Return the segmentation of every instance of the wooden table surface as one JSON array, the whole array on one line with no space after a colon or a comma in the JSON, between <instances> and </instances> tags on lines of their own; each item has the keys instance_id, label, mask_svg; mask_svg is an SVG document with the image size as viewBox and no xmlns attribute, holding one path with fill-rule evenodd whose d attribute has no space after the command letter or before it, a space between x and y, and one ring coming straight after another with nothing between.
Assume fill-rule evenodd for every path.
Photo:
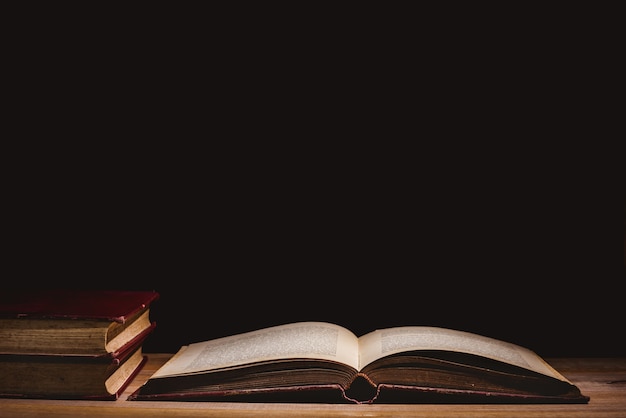
<instances>
[{"instance_id":1,"label":"wooden table surface","mask_svg":"<svg viewBox=\"0 0 626 418\"><path fill-rule=\"evenodd\" d=\"M179 402L126 401L126 398L167 360L172 354L148 354L148 361L140 373L117 401L84 401L0 399L0 417L90 417L298 417L461 417L465 418L480 417L563 417L574 418L613 417L626 418L626 358L550 358L546 360L581 389L583 394L590 396L590 403L579 405L437 405L430 404L408 405L355 405L246 403Z\"/></svg>"}]
</instances>

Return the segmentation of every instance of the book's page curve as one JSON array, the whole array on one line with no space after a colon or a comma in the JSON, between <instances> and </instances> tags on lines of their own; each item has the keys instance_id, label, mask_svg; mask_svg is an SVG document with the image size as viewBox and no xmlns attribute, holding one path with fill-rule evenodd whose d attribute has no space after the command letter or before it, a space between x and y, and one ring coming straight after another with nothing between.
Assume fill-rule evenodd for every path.
<instances>
[{"instance_id":1,"label":"book's page curve","mask_svg":"<svg viewBox=\"0 0 626 418\"><path fill-rule=\"evenodd\" d=\"M157 378L197 373L259 362L292 358L304 358L330 360L345 363L357 369L358 363L358 339L352 332L338 325L322 322L300 322L281 325L184 346L151 377Z\"/></svg>"},{"instance_id":2,"label":"book's page curve","mask_svg":"<svg viewBox=\"0 0 626 418\"><path fill-rule=\"evenodd\" d=\"M468 332L444 328L423 326L404 326L372 331L359 338L360 350L360 360L359 369L384 356L411 350L443 350L467 353L482 356L514 365L565 381L568 381L533 351L515 344L484 336Z\"/></svg>"}]
</instances>

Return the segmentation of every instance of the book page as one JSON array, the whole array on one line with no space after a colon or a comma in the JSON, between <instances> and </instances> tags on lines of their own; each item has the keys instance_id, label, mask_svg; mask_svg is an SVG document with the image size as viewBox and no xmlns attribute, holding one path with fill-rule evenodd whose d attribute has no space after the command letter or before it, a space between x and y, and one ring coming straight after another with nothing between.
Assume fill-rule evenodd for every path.
<instances>
[{"instance_id":1,"label":"book page","mask_svg":"<svg viewBox=\"0 0 626 418\"><path fill-rule=\"evenodd\" d=\"M358 368L358 339L352 332L340 326L323 322L300 322L277 326L193 344L185 346L158 370L151 378L155 378L206 371L263 361L291 358L322 359L340 362Z\"/></svg>"},{"instance_id":2,"label":"book page","mask_svg":"<svg viewBox=\"0 0 626 418\"><path fill-rule=\"evenodd\" d=\"M496 339L467 332L435 327L419 326L406 326L373 331L360 337L359 342L361 351L359 369L381 357L401 352L415 350L443 350L467 353L482 356L518 366L562 380L568 381L535 353L523 347Z\"/></svg>"}]
</instances>

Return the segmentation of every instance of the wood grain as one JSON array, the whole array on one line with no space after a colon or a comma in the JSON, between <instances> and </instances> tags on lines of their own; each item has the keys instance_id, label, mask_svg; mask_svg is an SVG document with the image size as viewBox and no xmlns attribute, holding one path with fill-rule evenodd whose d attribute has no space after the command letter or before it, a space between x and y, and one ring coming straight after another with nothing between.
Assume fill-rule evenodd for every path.
<instances>
[{"instance_id":1,"label":"wood grain","mask_svg":"<svg viewBox=\"0 0 626 418\"><path fill-rule=\"evenodd\" d=\"M411 405L350 405L304 404L235 403L126 401L126 397L144 383L172 354L148 354L148 362L118 401L81 401L0 399L0 418L51 417L257 417L436 417L461 417L465 418L480 417L546 417L591 418L595 417L626 418L626 358L547 358L548 362L580 388L583 393L591 397L589 404L579 405L433 405L429 404Z\"/></svg>"}]
</instances>

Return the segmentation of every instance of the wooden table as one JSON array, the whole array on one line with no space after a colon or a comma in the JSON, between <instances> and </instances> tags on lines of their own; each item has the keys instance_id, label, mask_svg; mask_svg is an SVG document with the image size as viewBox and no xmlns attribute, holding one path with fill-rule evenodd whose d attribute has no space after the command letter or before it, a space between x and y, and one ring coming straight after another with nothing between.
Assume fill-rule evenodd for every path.
<instances>
[{"instance_id":1,"label":"wooden table","mask_svg":"<svg viewBox=\"0 0 626 418\"><path fill-rule=\"evenodd\" d=\"M551 358L545 359L581 389L582 393L590 396L590 403L581 405L434 405L430 404L410 405L353 405L307 404L237 403L129 401L125 399L169 358L172 354L148 354L148 363L117 401L81 401L0 399L0 417L87 417L91 418L102 417L363 417L500 417L566 417L570 418L617 417L626 418L626 358Z\"/></svg>"}]
</instances>

